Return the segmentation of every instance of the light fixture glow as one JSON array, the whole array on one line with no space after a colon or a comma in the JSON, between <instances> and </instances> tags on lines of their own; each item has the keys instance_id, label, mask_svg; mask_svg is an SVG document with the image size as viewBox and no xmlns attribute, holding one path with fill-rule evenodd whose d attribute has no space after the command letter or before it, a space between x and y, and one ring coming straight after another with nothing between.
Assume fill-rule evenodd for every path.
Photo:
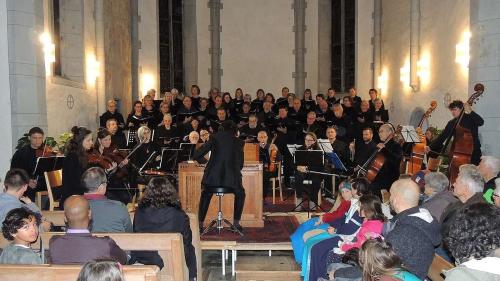
<instances>
[{"instance_id":1,"label":"light fixture glow","mask_svg":"<svg viewBox=\"0 0 500 281\"><path fill-rule=\"evenodd\" d=\"M419 61L417 61L417 75L419 78L421 83L426 84L428 84L430 80L430 57L428 53L423 53Z\"/></svg>"},{"instance_id":2,"label":"light fixture glow","mask_svg":"<svg viewBox=\"0 0 500 281\"><path fill-rule=\"evenodd\" d=\"M381 96L385 96L387 95L388 85L388 73L387 69L383 69L381 74L382 75L378 76L377 81L378 88L380 91Z\"/></svg>"},{"instance_id":3,"label":"light fixture glow","mask_svg":"<svg viewBox=\"0 0 500 281\"><path fill-rule=\"evenodd\" d=\"M96 59L95 55L92 53L88 53L86 58L87 78L87 84L90 85L94 85L98 76L100 76L100 64Z\"/></svg>"},{"instance_id":4,"label":"light fixture glow","mask_svg":"<svg viewBox=\"0 0 500 281\"><path fill-rule=\"evenodd\" d=\"M55 46L52 41L50 34L46 32L45 32L41 34L40 33L39 40L43 45L42 49L44 54L45 70L46 75L50 75L52 74L52 70L51 66L55 61Z\"/></svg>"},{"instance_id":5,"label":"light fixture glow","mask_svg":"<svg viewBox=\"0 0 500 281\"><path fill-rule=\"evenodd\" d=\"M141 84L140 88L143 96L145 96L150 89L154 89L155 87L155 78L152 74L148 73L145 73L141 74L141 79L140 84Z\"/></svg>"},{"instance_id":6,"label":"light fixture glow","mask_svg":"<svg viewBox=\"0 0 500 281\"><path fill-rule=\"evenodd\" d=\"M469 44L471 35L469 31L465 31L462 35L461 41L457 44L456 45L456 55L455 62L460 65L464 68L468 68L470 57L470 55L469 50L470 52Z\"/></svg>"},{"instance_id":7,"label":"light fixture glow","mask_svg":"<svg viewBox=\"0 0 500 281\"><path fill-rule=\"evenodd\" d=\"M400 68L400 80L404 85L405 87L409 87L410 81L410 62L409 58L407 58L402 68Z\"/></svg>"}]
</instances>

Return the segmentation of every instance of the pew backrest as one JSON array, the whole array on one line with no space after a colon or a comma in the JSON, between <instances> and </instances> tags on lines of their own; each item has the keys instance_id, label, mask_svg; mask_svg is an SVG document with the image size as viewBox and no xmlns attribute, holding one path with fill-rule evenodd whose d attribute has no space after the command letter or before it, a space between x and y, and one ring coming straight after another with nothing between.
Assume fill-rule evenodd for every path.
<instances>
[{"instance_id":1,"label":"pew backrest","mask_svg":"<svg viewBox=\"0 0 500 281\"><path fill-rule=\"evenodd\" d=\"M160 281L181 281L188 280L189 275L185 261L184 249L182 235L178 233L94 233L93 235L100 237L107 236L114 240L121 249L127 251L158 251L158 253L163 260L164 266L159 275ZM42 246L45 251L50 249L49 241L52 236L57 235L64 235L64 233L56 232L47 232L40 235Z\"/></svg>"},{"instance_id":2,"label":"pew backrest","mask_svg":"<svg viewBox=\"0 0 500 281\"><path fill-rule=\"evenodd\" d=\"M428 273L428 277L433 281L443 281L445 278L443 273L448 270L454 268L454 265L447 261L439 255L435 255L432 263L429 269Z\"/></svg>"},{"instance_id":3,"label":"pew backrest","mask_svg":"<svg viewBox=\"0 0 500 281\"><path fill-rule=\"evenodd\" d=\"M34 280L41 281L60 281L77 280L78 275L83 265L51 265L47 264L37 265L14 265L0 264L0 280L5 281L30 281ZM155 281L159 280L157 276L159 271L158 267L150 265L143 265L139 266L123 266L123 274L126 281Z\"/></svg>"}]
</instances>

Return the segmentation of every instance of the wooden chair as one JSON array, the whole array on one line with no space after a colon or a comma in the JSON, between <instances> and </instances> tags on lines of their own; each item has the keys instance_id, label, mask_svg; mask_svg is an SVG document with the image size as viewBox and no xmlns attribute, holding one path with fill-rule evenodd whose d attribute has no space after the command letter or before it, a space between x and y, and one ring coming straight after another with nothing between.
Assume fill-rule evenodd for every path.
<instances>
[{"instance_id":1,"label":"wooden chair","mask_svg":"<svg viewBox=\"0 0 500 281\"><path fill-rule=\"evenodd\" d=\"M273 200L273 204L275 204L276 194L276 189L279 189L280 200L283 201L282 184L282 179L281 181L282 173L282 164L283 163L279 162L277 164L277 176L269 179L272 183L272 190Z\"/></svg>"},{"instance_id":2,"label":"wooden chair","mask_svg":"<svg viewBox=\"0 0 500 281\"><path fill-rule=\"evenodd\" d=\"M188 280L188 271L184 257L184 249L182 235L178 233L94 233L93 235L100 237L103 237L107 236L114 240L121 249L125 251L157 251L164 263L164 267L159 273L159 281L181 281ZM55 235L64 235L64 233L58 232L47 232L40 235L44 251L50 249L49 239Z\"/></svg>"},{"instance_id":3,"label":"wooden chair","mask_svg":"<svg viewBox=\"0 0 500 281\"><path fill-rule=\"evenodd\" d=\"M447 261L439 255L435 255L432 263L429 269L428 273L428 277L433 281L444 281L444 272L455 267L454 265Z\"/></svg>"},{"instance_id":4,"label":"wooden chair","mask_svg":"<svg viewBox=\"0 0 500 281\"><path fill-rule=\"evenodd\" d=\"M45 281L59 281L76 280L83 265L51 265L47 264L35 265L30 265L2 264L0 267L0 280L5 281L30 281L34 280ZM145 265L137 266L123 266L122 270L125 280L130 281L155 281L159 280L157 275L158 275L159 270L157 266Z\"/></svg>"},{"instance_id":5,"label":"wooden chair","mask_svg":"<svg viewBox=\"0 0 500 281\"><path fill-rule=\"evenodd\" d=\"M47 188L47 191L41 191L36 193L36 197L35 202L41 211L42 209L42 196L47 196L49 200L49 211L54 211L55 208L59 208L59 202L55 201L53 193L53 189L62 187L62 168L61 170L57 170L44 173L45 180Z\"/></svg>"}]
</instances>

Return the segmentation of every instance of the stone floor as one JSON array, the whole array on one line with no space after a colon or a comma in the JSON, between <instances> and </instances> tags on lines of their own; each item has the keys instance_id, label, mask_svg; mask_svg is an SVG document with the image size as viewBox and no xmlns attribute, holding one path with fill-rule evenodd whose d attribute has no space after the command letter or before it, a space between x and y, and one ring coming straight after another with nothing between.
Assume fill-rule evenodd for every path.
<instances>
[{"instance_id":1,"label":"stone floor","mask_svg":"<svg viewBox=\"0 0 500 281\"><path fill-rule=\"evenodd\" d=\"M214 251L203 251L203 259L202 263L203 273L203 281L211 281L232 280L236 280L236 277L231 275L231 254L226 262L226 275L224 276L222 275L221 264L221 251L212 250ZM238 258L241 258L247 262L251 263L254 262L256 271L259 269L259 261L267 257L268 257L268 251L238 251ZM293 259L293 253L290 251L273 251L272 254L273 257L280 257L287 258L286 260ZM287 266L296 266L291 264ZM275 267L279 267L278 263ZM270 268L267 264L266 268Z\"/></svg>"}]
</instances>

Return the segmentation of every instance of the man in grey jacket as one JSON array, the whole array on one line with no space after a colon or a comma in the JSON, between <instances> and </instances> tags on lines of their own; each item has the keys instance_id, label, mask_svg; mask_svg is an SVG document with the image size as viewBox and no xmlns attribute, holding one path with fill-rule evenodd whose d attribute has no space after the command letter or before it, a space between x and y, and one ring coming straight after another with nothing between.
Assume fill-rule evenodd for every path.
<instances>
[{"instance_id":1,"label":"man in grey jacket","mask_svg":"<svg viewBox=\"0 0 500 281\"><path fill-rule=\"evenodd\" d=\"M439 172L432 172L425 175L424 179L425 183L425 188L424 192L427 197L423 202L422 207L428 210L434 217L437 221L441 221L441 217L448 205L455 203L459 200L454 196L452 191L448 190L449 184L449 180L443 173Z\"/></svg>"}]
</instances>

